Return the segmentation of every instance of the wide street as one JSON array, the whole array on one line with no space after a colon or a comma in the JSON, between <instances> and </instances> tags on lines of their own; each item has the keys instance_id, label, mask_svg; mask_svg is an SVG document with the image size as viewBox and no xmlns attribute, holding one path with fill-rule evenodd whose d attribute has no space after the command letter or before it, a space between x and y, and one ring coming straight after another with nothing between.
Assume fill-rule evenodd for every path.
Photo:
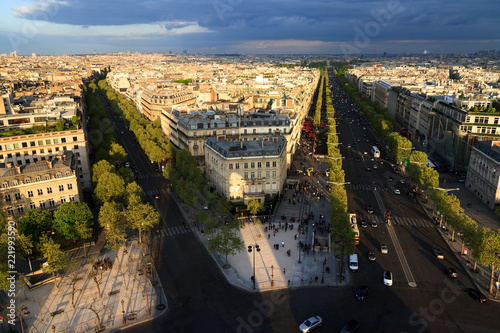
<instances>
[{"instance_id":1,"label":"wide street","mask_svg":"<svg viewBox=\"0 0 500 333\"><path fill-rule=\"evenodd\" d=\"M324 321L323 326L314 332L338 332L347 321L355 317L360 323L362 332L497 332L498 328L493 313L500 308L499 303L478 304L461 290L462 286L472 287L468 273L460 266L446 243L421 209L408 194L408 184L401 184L402 177L394 172L387 160L374 169L368 139L373 145L376 141L368 126L364 126L348 101L343 104L335 80L331 78L337 120L346 176L349 207L358 217L358 225L364 220L378 222L378 227L361 228L360 243L357 249L360 261L359 272L350 274L351 284L345 287L331 287L297 288L259 293L247 292L231 285L193 230L184 228L182 215L175 199L168 191L167 183L155 169L118 117L111 110L110 114L121 143L128 152L130 162L137 168L137 182L143 187L148 201L154 203L162 216L161 253L158 271L168 299L169 308L165 316L123 330L129 332L298 332L298 324L312 315L320 315ZM360 285L366 285L371 289L366 301L359 301L353 296ZM444 267L454 266L460 274L456 284L444 274ZM394 286L385 287L381 275L385 269L394 273ZM391 210L393 222L389 227L383 220L383 211ZM445 260L437 260L431 250L435 246L443 251ZM375 250L377 261L368 261L368 250ZM387 243L388 254L380 254L380 243ZM373 215L365 211L368 205L373 207ZM394 194L393 188L400 189L401 195ZM326 185L324 178L320 185ZM153 197L160 193L158 200ZM365 170L370 165L371 171Z\"/></svg>"}]
</instances>

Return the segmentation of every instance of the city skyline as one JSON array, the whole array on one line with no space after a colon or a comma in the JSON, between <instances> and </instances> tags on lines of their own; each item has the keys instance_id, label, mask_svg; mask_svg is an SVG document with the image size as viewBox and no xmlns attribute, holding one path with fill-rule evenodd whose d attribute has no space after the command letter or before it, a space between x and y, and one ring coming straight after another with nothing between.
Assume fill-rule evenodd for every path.
<instances>
[{"instance_id":1,"label":"city skyline","mask_svg":"<svg viewBox=\"0 0 500 333\"><path fill-rule=\"evenodd\" d=\"M495 35L498 27L495 17L499 11L498 5L490 0L472 4L463 0L445 3L389 0L385 1L337 1L317 2L283 1L197 0L188 2L175 0L167 2L153 0L146 2L131 1L118 5L113 2L70 0L41 0L14 4L4 1L0 2L4 15L0 28L0 53L9 53L15 51L20 55L36 53L43 55L78 54L100 52L169 52L180 53L184 50L190 53L289 54L392 54L406 53L423 54L425 50L430 53L472 53L479 50L500 49L500 39Z\"/></svg>"}]
</instances>

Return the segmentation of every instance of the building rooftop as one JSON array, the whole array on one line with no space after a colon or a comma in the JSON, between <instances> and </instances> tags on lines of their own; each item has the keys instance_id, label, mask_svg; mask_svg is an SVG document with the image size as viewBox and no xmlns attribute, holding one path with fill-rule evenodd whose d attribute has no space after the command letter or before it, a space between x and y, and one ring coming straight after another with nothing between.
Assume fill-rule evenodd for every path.
<instances>
[{"instance_id":1,"label":"building rooftop","mask_svg":"<svg viewBox=\"0 0 500 333\"><path fill-rule=\"evenodd\" d=\"M65 151L53 156L52 160L46 161L39 161L35 163L32 163L19 166L18 165L14 166L10 163L6 165L0 165L0 177L7 177L14 176L20 174L27 175L33 173L38 173L53 169L70 168L74 167L73 158L73 153L70 151Z\"/></svg>"},{"instance_id":2,"label":"building rooftop","mask_svg":"<svg viewBox=\"0 0 500 333\"><path fill-rule=\"evenodd\" d=\"M270 137L265 137L252 141L232 141L222 140L218 138L212 137L205 141L205 145L206 145L219 154L226 158L253 157L262 157L267 156L272 157L280 156L286 148L286 139L282 136L268 136Z\"/></svg>"},{"instance_id":3,"label":"building rooftop","mask_svg":"<svg viewBox=\"0 0 500 333\"><path fill-rule=\"evenodd\" d=\"M475 147L475 148L491 158L498 162L500 162L500 142L496 141L480 141Z\"/></svg>"}]
</instances>

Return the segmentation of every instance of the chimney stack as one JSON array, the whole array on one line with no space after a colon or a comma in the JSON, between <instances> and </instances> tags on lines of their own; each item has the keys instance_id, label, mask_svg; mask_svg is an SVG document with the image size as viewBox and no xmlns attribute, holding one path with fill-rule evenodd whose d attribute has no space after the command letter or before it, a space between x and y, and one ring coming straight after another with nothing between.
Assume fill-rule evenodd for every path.
<instances>
[{"instance_id":1,"label":"chimney stack","mask_svg":"<svg viewBox=\"0 0 500 333\"><path fill-rule=\"evenodd\" d=\"M50 170L51 168L52 170L52 161L51 160L47 160L47 164Z\"/></svg>"},{"instance_id":2,"label":"chimney stack","mask_svg":"<svg viewBox=\"0 0 500 333\"><path fill-rule=\"evenodd\" d=\"M15 168L16 172L16 174L20 174L21 172L21 170L19 164L16 164Z\"/></svg>"},{"instance_id":3,"label":"chimney stack","mask_svg":"<svg viewBox=\"0 0 500 333\"><path fill-rule=\"evenodd\" d=\"M8 163L7 163L6 167L8 168L12 168L13 164L14 163L10 162Z\"/></svg>"}]
</instances>

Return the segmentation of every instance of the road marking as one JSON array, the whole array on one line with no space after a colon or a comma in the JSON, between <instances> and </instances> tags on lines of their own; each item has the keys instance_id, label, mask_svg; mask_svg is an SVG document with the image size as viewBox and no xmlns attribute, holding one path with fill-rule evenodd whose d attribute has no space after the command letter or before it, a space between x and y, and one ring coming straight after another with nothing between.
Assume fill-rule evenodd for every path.
<instances>
[{"instance_id":1,"label":"road marking","mask_svg":"<svg viewBox=\"0 0 500 333\"><path fill-rule=\"evenodd\" d=\"M402 267L404 273L410 287L416 287L417 285L414 278L406 258L400 244L396 234L394 230L395 229L388 225L388 231L397 254ZM385 205L384 205L382 200L378 191L374 191L375 196L378 204L382 211L386 211Z\"/></svg>"}]
</instances>

